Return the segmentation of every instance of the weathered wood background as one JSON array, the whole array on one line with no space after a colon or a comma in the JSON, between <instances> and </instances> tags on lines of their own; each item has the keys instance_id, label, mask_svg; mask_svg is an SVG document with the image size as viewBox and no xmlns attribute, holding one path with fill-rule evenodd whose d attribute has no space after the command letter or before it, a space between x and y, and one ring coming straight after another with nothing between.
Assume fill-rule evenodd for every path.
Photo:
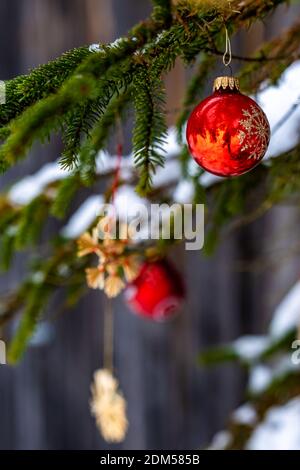
<instances>
[{"instance_id":1,"label":"weathered wood background","mask_svg":"<svg viewBox=\"0 0 300 470\"><path fill-rule=\"evenodd\" d=\"M225 426L228 414L241 400L245 377L238 368L229 365L212 370L201 370L196 363L197 354L202 348L246 334L264 332L273 308L297 275L298 259L282 267L259 273L238 272L234 267L237 260L251 260L272 246L271 239L296 218L293 210L282 207L250 226L227 237L212 258L205 258L200 254L179 252L175 255L188 285L188 299L182 315L169 324L159 325L148 323L128 313L121 300L116 301L114 306L116 321L116 367L123 391L128 401L130 428L125 442L116 448L127 449L195 449L207 444L214 433ZM0 449L111 449L101 438L89 413L89 389L93 371L101 366L102 336L102 295L93 292L74 309L61 316L54 324L54 337L45 345L31 348L20 365L15 368L0 365ZM148 0L0 0L0 79L6 79L57 56L67 49L86 43L112 40L124 32L138 20L144 18L151 8ZM248 52L258 43L283 27L282 12L286 23L293 19L296 10L289 14L283 9L266 24L240 36L240 52ZM56 159L61 145L56 141L46 148L36 148L30 158L1 179L1 187L24 174L34 171L47 161ZM168 82L169 107L179 107L185 78L183 69L179 65ZM27 260L19 255L10 274L1 277L1 291L14 286L24 271ZM46 227L44 236L58 229L57 223L53 221ZM49 307L49 313L55 315L55 301Z\"/></svg>"}]
</instances>

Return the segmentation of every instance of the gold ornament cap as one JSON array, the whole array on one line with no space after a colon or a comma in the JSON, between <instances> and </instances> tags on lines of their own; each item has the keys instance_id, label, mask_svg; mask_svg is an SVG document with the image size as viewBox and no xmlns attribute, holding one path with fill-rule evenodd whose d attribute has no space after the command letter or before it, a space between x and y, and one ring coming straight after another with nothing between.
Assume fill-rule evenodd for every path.
<instances>
[{"instance_id":1,"label":"gold ornament cap","mask_svg":"<svg viewBox=\"0 0 300 470\"><path fill-rule=\"evenodd\" d=\"M224 90L230 88L228 89L238 91L240 90L239 79L235 77L229 76L219 76L214 80L213 91Z\"/></svg>"}]
</instances>

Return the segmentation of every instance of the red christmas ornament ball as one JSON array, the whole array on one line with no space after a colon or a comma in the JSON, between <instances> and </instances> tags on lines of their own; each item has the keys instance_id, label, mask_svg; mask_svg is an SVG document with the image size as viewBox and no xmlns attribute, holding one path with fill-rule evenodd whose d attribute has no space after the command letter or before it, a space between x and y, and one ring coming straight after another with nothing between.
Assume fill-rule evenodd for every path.
<instances>
[{"instance_id":1,"label":"red christmas ornament ball","mask_svg":"<svg viewBox=\"0 0 300 470\"><path fill-rule=\"evenodd\" d=\"M125 300L130 309L135 313L143 317L157 321L163 321L170 318L180 306L184 299L185 295L185 291L182 279L180 275L174 267L167 260L161 260L153 262L145 262L142 266L139 274L135 280L126 287L125 294Z\"/></svg>"},{"instance_id":2,"label":"red christmas ornament ball","mask_svg":"<svg viewBox=\"0 0 300 470\"><path fill-rule=\"evenodd\" d=\"M270 127L266 115L254 100L240 93L238 81L235 77L218 77L215 81L213 94L199 103L193 111L188 121L186 136L190 152L197 163L205 170L216 175L226 177L240 175L250 170L258 164L266 153L270 138Z\"/></svg>"}]
</instances>

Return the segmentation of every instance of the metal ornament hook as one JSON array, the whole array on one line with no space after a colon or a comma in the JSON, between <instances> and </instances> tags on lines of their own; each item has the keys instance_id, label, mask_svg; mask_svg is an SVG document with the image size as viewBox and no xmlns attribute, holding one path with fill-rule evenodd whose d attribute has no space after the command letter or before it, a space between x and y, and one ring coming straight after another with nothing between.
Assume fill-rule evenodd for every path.
<instances>
[{"instance_id":1,"label":"metal ornament hook","mask_svg":"<svg viewBox=\"0 0 300 470\"><path fill-rule=\"evenodd\" d=\"M231 71L231 76L232 74L232 70L230 64L232 60L232 57L231 44L227 28L225 25L225 51L223 57L223 62L224 66L229 67Z\"/></svg>"}]
</instances>

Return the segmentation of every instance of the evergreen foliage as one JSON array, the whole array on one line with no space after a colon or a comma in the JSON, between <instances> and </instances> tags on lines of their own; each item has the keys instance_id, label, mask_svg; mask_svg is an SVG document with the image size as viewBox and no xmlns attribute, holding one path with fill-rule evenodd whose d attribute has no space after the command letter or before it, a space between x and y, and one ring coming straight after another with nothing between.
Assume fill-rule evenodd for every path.
<instances>
[{"instance_id":1,"label":"evergreen foliage","mask_svg":"<svg viewBox=\"0 0 300 470\"><path fill-rule=\"evenodd\" d=\"M136 121L133 136L134 159L137 167L141 167L140 181L137 190L142 195L149 192L151 188L152 179L151 175L155 170L156 165L163 165L163 157L161 153L164 141L163 139L166 133L166 126L163 113L164 97L161 87L161 82L159 78L155 80L151 79L147 66L141 64L137 66L134 76L134 93L136 117Z\"/></svg>"},{"instance_id":2,"label":"evergreen foliage","mask_svg":"<svg viewBox=\"0 0 300 470\"><path fill-rule=\"evenodd\" d=\"M225 24L232 34L269 14L285 0L271 0L263 2L257 0L231 1L229 7L219 9L215 2L178 1L153 0L153 11L149 18L137 25L125 36L111 44L94 47L82 47L65 53L61 57L6 83L7 101L0 109L0 167L3 172L26 156L36 141L47 141L53 133L61 132L64 146L60 160L61 166L69 170L68 177L47 185L42 194L23 206L11 202L7 193L0 195L1 264L6 270L14 259L14 253L39 242L42 227L49 216L65 219L73 200L84 186L90 186L93 192L98 178L113 176L100 174L95 162L99 151L105 149L114 130L127 111L133 109L135 117L132 139L136 171L133 176L139 194L153 196L152 184L157 166L164 165L163 145L166 133L166 119L164 77L179 58L192 72L178 121L178 140L182 142L182 131L189 112L197 100L203 96L207 77L212 71L221 52ZM299 159L299 147L239 178L221 182L206 190L199 182L201 171L191 176L188 169L188 150L183 144L180 158L183 178L190 179L195 186L195 203L207 200L212 208L207 215L208 234L206 240L206 252L213 251L224 225L248 222L243 219L243 211L256 188L264 184L259 205L249 212L248 219L257 217L275 204L292 196L296 198L300 196ZM68 288L66 304L76 303L85 290L84 271L86 261L76 259L76 242L58 238L52 248L52 253L46 261L41 257L27 279L14 291L0 301L0 324L4 324L22 311L18 333L12 341L9 358L14 362L19 359L51 295L61 286ZM244 89L249 93L255 92L266 79L273 83L277 81L286 67L299 57L300 26L297 22L284 33L266 43L251 57L239 59L242 65L239 73ZM169 197L162 190L160 198Z\"/></svg>"}]
</instances>

